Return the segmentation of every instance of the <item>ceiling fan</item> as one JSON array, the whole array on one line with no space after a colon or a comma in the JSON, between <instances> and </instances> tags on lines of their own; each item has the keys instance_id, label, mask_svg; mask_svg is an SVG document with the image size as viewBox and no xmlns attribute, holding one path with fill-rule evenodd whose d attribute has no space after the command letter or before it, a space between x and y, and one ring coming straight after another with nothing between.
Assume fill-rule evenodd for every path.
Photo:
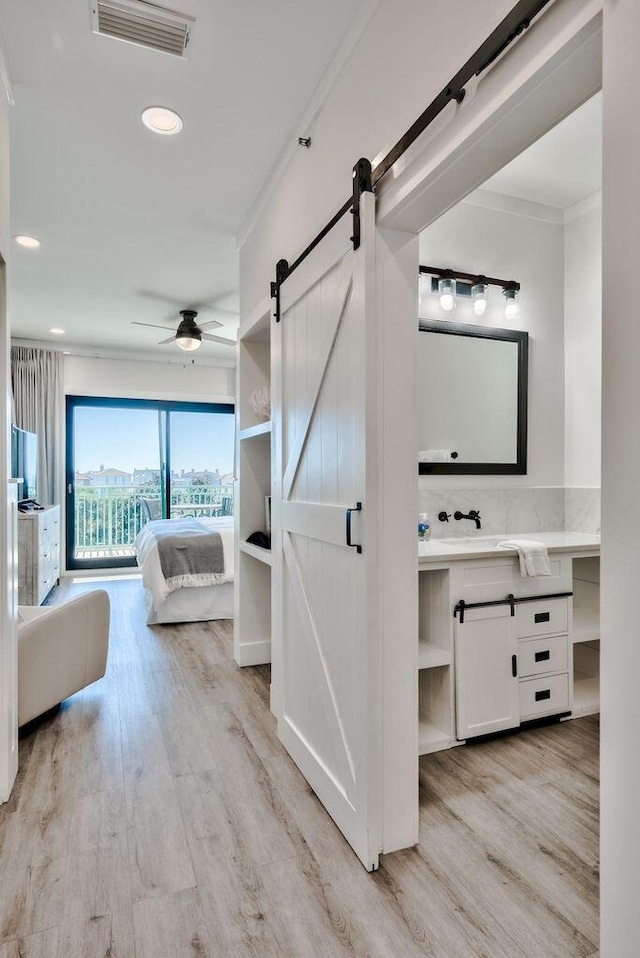
<instances>
[{"instance_id":1,"label":"ceiling fan","mask_svg":"<svg viewBox=\"0 0 640 958\"><path fill-rule=\"evenodd\" d=\"M235 346L237 341L218 336L203 331L210 327L220 327L222 324L214 320L200 325L196 323L197 310L187 308L180 310L181 320L175 333L166 339L160 341L159 345L175 342L179 348L185 351L192 351L198 349L201 345L203 340L214 342L224 345ZM157 324L144 323L133 321L133 325L142 326L167 330L168 327Z\"/></svg>"}]
</instances>

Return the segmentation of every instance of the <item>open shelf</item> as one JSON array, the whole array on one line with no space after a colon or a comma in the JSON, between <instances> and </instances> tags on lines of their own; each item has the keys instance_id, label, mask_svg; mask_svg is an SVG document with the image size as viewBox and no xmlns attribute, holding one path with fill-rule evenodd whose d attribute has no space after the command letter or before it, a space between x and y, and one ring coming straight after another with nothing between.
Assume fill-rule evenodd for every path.
<instances>
[{"instance_id":1,"label":"open shelf","mask_svg":"<svg viewBox=\"0 0 640 958\"><path fill-rule=\"evenodd\" d=\"M452 658L450 653L421 638L419 642L418 661L418 668L421 669L431 668L451 665Z\"/></svg>"},{"instance_id":2,"label":"open shelf","mask_svg":"<svg viewBox=\"0 0 640 958\"><path fill-rule=\"evenodd\" d=\"M450 748L453 743L451 735L427 720L421 717L419 722L418 743L418 754L422 755Z\"/></svg>"},{"instance_id":3,"label":"open shelf","mask_svg":"<svg viewBox=\"0 0 640 958\"><path fill-rule=\"evenodd\" d=\"M269 441L272 429L272 425L271 421L266 421L250 427L246 428L239 431L238 436L240 441L251 439L257 439Z\"/></svg>"},{"instance_id":4,"label":"open shelf","mask_svg":"<svg viewBox=\"0 0 640 958\"><path fill-rule=\"evenodd\" d=\"M590 675L575 671L574 676L573 707L572 712L574 717L584 716L600 712L599 675Z\"/></svg>"},{"instance_id":5,"label":"open shelf","mask_svg":"<svg viewBox=\"0 0 640 958\"><path fill-rule=\"evenodd\" d=\"M253 557L269 566L272 566L272 551L242 540L239 544L240 551Z\"/></svg>"},{"instance_id":6,"label":"open shelf","mask_svg":"<svg viewBox=\"0 0 640 958\"><path fill-rule=\"evenodd\" d=\"M600 640L600 619L598 610L592 608L580 607L574 607L573 614L573 620L572 639L573 643L578 643L597 640Z\"/></svg>"}]
</instances>

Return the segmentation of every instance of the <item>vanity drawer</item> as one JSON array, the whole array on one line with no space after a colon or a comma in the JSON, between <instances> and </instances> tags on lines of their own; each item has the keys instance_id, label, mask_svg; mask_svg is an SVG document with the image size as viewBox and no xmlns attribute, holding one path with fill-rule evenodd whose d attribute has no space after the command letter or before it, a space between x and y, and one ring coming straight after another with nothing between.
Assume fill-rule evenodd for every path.
<instances>
[{"instance_id":1,"label":"vanity drawer","mask_svg":"<svg viewBox=\"0 0 640 958\"><path fill-rule=\"evenodd\" d=\"M567 672L542 678L526 679L519 682L520 720L522 721L569 710L569 677Z\"/></svg>"},{"instance_id":2,"label":"vanity drawer","mask_svg":"<svg viewBox=\"0 0 640 958\"><path fill-rule=\"evenodd\" d=\"M520 640L518 644L518 673L521 678L547 673L568 670L568 635L563 635Z\"/></svg>"},{"instance_id":3,"label":"vanity drawer","mask_svg":"<svg viewBox=\"0 0 640 958\"><path fill-rule=\"evenodd\" d=\"M568 629L568 598L559 598L546 601L524 602L516 606L516 621L518 638L533 637L540 635L559 633L566 633Z\"/></svg>"}]
</instances>

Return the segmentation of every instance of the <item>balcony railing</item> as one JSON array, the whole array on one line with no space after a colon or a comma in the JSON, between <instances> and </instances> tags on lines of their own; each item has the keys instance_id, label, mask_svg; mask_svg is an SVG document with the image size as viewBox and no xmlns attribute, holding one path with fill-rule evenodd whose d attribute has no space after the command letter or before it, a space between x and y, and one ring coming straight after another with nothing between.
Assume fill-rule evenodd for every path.
<instances>
[{"instance_id":1,"label":"balcony railing","mask_svg":"<svg viewBox=\"0 0 640 958\"><path fill-rule=\"evenodd\" d=\"M89 552L102 555L133 554L133 545L138 534L148 517L142 501L157 502L160 513L160 487L146 485L142 487L91 487L75 486L75 545L77 554L85 555ZM189 515L200 517L227 515L233 514L233 484L202 486L197 485L173 489L171 495L171 518Z\"/></svg>"}]
</instances>

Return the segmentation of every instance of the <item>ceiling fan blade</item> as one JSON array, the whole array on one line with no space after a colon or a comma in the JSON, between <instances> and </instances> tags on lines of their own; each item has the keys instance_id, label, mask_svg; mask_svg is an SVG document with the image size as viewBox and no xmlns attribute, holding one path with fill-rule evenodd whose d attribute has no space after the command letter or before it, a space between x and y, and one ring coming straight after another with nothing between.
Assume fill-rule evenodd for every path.
<instances>
[{"instance_id":1,"label":"ceiling fan blade","mask_svg":"<svg viewBox=\"0 0 640 958\"><path fill-rule=\"evenodd\" d=\"M143 326L153 328L160 328L164 330L168 330L173 327L170 325L164 325L144 323L135 321L132 321L131 325Z\"/></svg>"},{"instance_id":2,"label":"ceiling fan blade","mask_svg":"<svg viewBox=\"0 0 640 958\"><path fill-rule=\"evenodd\" d=\"M159 342L158 345L162 345L170 343L175 341L175 335L172 335L172 336L164 340Z\"/></svg>"},{"instance_id":3,"label":"ceiling fan blade","mask_svg":"<svg viewBox=\"0 0 640 958\"><path fill-rule=\"evenodd\" d=\"M210 327L221 327L223 324L215 320L204 323L198 323L198 325L201 330L204 330Z\"/></svg>"},{"instance_id":4,"label":"ceiling fan blade","mask_svg":"<svg viewBox=\"0 0 640 958\"><path fill-rule=\"evenodd\" d=\"M233 346L237 345L237 341L213 335L206 333L202 333L202 339L205 340L229 346Z\"/></svg>"}]
</instances>

